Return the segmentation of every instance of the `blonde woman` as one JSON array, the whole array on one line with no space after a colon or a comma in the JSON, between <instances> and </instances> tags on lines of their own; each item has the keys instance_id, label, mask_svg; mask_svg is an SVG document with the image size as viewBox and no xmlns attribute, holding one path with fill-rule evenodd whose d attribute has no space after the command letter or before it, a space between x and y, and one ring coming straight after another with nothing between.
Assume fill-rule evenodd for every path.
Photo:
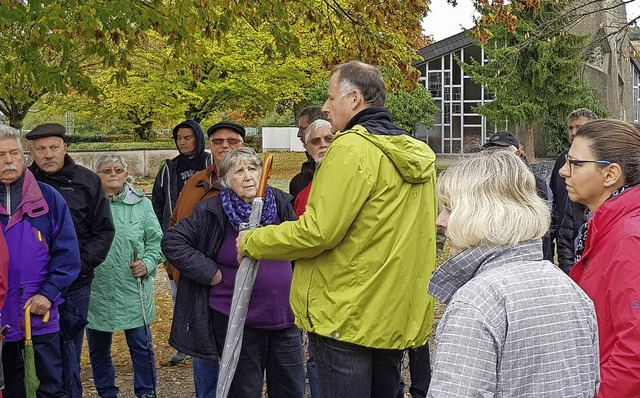
<instances>
[{"instance_id":1,"label":"blonde woman","mask_svg":"<svg viewBox=\"0 0 640 398\"><path fill-rule=\"evenodd\" d=\"M433 372L428 397L594 397L599 383L597 326L593 304L580 288L553 264L543 259L541 239L549 228L551 210L536 193L534 176L521 159L506 151L486 151L478 157L462 160L444 172L437 185L437 190L443 209L436 222L437 227L445 228L453 256L433 273L428 292L448 306L437 330Z\"/></svg>"}]
</instances>

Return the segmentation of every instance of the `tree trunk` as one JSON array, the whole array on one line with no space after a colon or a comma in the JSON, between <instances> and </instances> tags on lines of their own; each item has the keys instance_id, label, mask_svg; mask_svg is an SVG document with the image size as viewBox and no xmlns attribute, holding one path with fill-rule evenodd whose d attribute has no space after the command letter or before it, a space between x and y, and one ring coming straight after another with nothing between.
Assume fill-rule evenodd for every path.
<instances>
[{"instance_id":1,"label":"tree trunk","mask_svg":"<svg viewBox=\"0 0 640 398\"><path fill-rule=\"evenodd\" d=\"M537 163L535 155L535 149L534 136L533 127L529 125L530 126L526 126L524 144L524 152L527 159L530 163Z\"/></svg>"},{"instance_id":2,"label":"tree trunk","mask_svg":"<svg viewBox=\"0 0 640 398\"><path fill-rule=\"evenodd\" d=\"M24 119L28 113L29 109L34 105L36 101L35 99L24 103L16 103L14 99L8 98L10 99L0 99L0 111L4 114L9 117L9 125L19 130L22 128Z\"/></svg>"}]
</instances>

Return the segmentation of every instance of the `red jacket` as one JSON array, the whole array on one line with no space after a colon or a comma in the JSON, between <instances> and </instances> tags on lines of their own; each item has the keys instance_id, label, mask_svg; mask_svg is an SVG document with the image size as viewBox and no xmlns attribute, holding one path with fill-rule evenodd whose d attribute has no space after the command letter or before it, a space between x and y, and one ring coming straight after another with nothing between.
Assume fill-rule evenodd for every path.
<instances>
[{"instance_id":1,"label":"red jacket","mask_svg":"<svg viewBox=\"0 0 640 398\"><path fill-rule=\"evenodd\" d=\"M606 202L598 208L589 222L587 239L583 255L570 272L570 276L587 294L593 300L598 320L600 353L601 383L598 398L611 398L640 397L640 187L636 187Z\"/></svg>"}]
</instances>

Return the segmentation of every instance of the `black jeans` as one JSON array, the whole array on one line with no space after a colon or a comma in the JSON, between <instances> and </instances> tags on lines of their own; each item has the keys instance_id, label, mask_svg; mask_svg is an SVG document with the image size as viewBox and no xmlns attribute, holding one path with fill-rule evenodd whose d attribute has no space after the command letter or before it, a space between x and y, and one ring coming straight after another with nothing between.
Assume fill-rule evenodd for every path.
<instances>
[{"instance_id":1,"label":"black jeans","mask_svg":"<svg viewBox=\"0 0 640 398\"><path fill-rule=\"evenodd\" d=\"M426 345L419 347L406 349L409 357L410 386L409 391L412 398L425 398L427 394L431 378L430 357L428 342ZM404 398L404 383L401 377L400 380L400 387L397 398Z\"/></svg>"},{"instance_id":2,"label":"black jeans","mask_svg":"<svg viewBox=\"0 0 640 398\"><path fill-rule=\"evenodd\" d=\"M398 392L400 380L400 367L403 351L399 350L375 349L344 342L312 333L309 333L309 343L311 354L313 355L318 376L319 389L321 398L342 398L361 397L384 398L395 398Z\"/></svg>"},{"instance_id":3,"label":"black jeans","mask_svg":"<svg viewBox=\"0 0 640 398\"><path fill-rule=\"evenodd\" d=\"M273 330L254 329L245 326L238 364L228 397L233 398L261 398L264 376L266 370L267 389L269 398L303 398L305 379L302 347L299 330L295 325L285 329ZM221 358L225 340L228 321L228 317L216 311L212 311L215 339Z\"/></svg>"}]
</instances>

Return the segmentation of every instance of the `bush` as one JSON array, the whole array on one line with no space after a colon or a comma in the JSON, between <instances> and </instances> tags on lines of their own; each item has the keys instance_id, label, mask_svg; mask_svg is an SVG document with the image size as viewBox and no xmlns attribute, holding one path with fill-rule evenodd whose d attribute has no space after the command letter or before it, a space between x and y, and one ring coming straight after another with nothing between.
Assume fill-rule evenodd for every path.
<instances>
[{"instance_id":1,"label":"bush","mask_svg":"<svg viewBox=\"0 0 640 398\"><path fill-rule=\"evenodd\" d=\"M245 137L244 141L244 145L250 147L256 151L257 153L261 153L263 148L262 147L262 134L247 134Z\"/></svg>"},{"instance_id":2,"label":"bush","mask_svg":"<svg viewBox=\"0 0 640 398\"><path fill-rule=\"evenodd\" d=\"M165 149L176 149L175 143L172 141L170 142L93 142L89 143L85 142L70 144L68 149L71 151L98 151L131 150L142 150Z\"/></svg>"}]
</instances>

